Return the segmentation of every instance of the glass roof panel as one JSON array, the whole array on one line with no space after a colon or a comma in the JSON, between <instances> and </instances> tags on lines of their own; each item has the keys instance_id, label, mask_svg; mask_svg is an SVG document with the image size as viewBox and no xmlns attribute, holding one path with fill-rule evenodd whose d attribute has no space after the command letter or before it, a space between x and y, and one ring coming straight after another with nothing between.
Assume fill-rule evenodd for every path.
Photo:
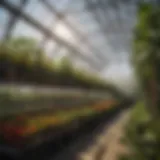
<instances>
[{"instance_id":1,"label":"glass roof panel","mask_svg":"<svg viewBox=\"0 0 160 160\"><path fill-rule=\"evenodd\" d=\"M51 26L55 24L56 19L55 15L50 12L39 0L30 0L25 7L24 11L32 17L42 24L47 27Z\"/></svg>"},{"instance_id":2,"label":"glass roof panel","mask_svg":"<svg viewBox=\"0 0 160 160\"><path fill-rule=\"evenodd\" d=\"M2 8L0 10L0 39L2 39L6 31L6 30L10 16L10 15L7 10L6 10Z\"/></svg>"},{"instance_id":3,"label":"glass roof panel","mask_svg":"<svg viewBox=\"0 0 160 160\"><path fill-rule=\"evenodd\" d=\"M17 6L19 6L20 5L22 0L6 0L9 2Z\"/></svg>"},{"instance_id":4,"label":"glass roof panel","mask_svg":"<svg viewBox=\"0 0 160 160\"><path fill-rule=\"evenodd\" d=\"M16 24L15 27L12 32L12 36L30 36L36 39L40 42L42 40L43 36L43 34L42 34L37 30L29 25L24 21L20 19Z\"/></svg>"},{"instance_id":5,"label":"glass roof panel","mask_svg":"<svg viewBox=\"0 0 160 160\"><path fill-rule=\"evenodd\" d=\"M57 2L57 0L46 0L59 11L63 11L67 9L65 8L69 8L68 7L70 0L61 0Z\"/></svg>"},{"instance_id":6,"label":"glass roof panel","mask_svg":"<svg viewBox=\"0 0 160 160\"><path fill-rule=\"evenodd\" d=\"M53 32L57 34L55 35L57 35L63 39L71 43L76 45L77 39L76 41L76 37L73 35L72 31L71 31L64 25L63 21L61 22L60 22L57 24L56 25L53 29Z\"/></svg>"},{"instance_id":7,"label":"glass roof panel","mask_svg":"<svg viewBox=\"0 0 160 160\"><path fill-rule=\"evenodd\" d=\"M133 28L136 23L136 3L141 0L61 0L57 2L57 0L25 0L24 13L35 19L42 25L42 28L45 27L45 32L47 29L47 33L54 33L57 37L52 36L52 38L45 43L45 47L47 51L50 55L56 56L57 55L51 51L55 49L56 54L62 55L66 52L60 49L66 47L65 49L77 58L79 57L83 57L87 59L87 61L91 60L94 66L96 62L98 67L98 65L105 66L105 61L107 62L108 59L112 59L114 62L114 56L116 61L126 54L126 58L131 50L131 46L132 32ZM22 21L21 17L13 28L13 35L23 35L32 36L38 39L38 40L42 40L45 36L34 28L29 25L26 21ZM8 13L2 14L0 9L0 26L2 31L0 33L0 37L3 37L2 33L8 20ZM22 0L8 0L5 2L9 2L18 6L22 6ZM50 9L44 3L48 2Z\"/></svg>"}]
</instances>

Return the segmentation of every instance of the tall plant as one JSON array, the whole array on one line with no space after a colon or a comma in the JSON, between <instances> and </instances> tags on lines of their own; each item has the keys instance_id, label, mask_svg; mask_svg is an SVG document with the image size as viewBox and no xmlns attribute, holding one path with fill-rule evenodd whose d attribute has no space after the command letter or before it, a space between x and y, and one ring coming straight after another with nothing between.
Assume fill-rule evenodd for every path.
<instances>
[{"instance_id":1,"label":"tall plant","mask_svg":"<svg viewBox=\"0 0 160 160\"><path fill-rule=\"evenodd\" d=\"M134 112L130 120L126 130L126 138L129 145L130 156L122 159L139 160L160 160L160 155L159 151L160 147L160 125L159 127L160 119L160 91L159 93L160 76L159 72L160 66L160 33L160 6L146 3L142 3L139 7L138 14L138 22L135 28L134 40L133 45L133 60L135 68L136 73L140 83L143 96L142 103L137 104L134 110Z\"/></svg>"}]
</instances>

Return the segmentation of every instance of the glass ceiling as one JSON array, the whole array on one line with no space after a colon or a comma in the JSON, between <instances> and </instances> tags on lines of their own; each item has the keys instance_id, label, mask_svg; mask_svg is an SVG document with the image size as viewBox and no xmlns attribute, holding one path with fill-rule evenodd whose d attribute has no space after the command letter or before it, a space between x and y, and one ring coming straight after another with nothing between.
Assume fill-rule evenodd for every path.
<instances>
[{"instance_id":1,"label":"glass ceiling","mask_svg":"<svg viewBox=\"0 0 160 160\"><path fill-rule=\"evenodd\" d=\"M128 61L131 50L132 31L136 21L136 15L137 3L141 0L59 0L57 3L57 0L2 0L0 3L0 38L5 39L9 37L20 36L31 36L37 39L39 43L46 51L47 55L55 59L66 55L71 59L76 66L82 66L91 71L101 71L109 64L116 61L117 62Z\"/></svg>"}]
</instances>

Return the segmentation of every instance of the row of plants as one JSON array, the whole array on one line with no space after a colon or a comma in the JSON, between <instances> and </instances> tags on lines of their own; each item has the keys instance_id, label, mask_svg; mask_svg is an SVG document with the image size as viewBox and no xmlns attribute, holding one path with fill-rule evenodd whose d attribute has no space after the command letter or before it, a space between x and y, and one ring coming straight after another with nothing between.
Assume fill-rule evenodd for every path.
<instances>
[{"instance_id":1,"label":"row of plants","mask_svg":"<svg viewBox=\"0 0 160 160\"><path fill-rule=\"evenodd\" d=\"M126 127L126 134L125 141L128 146L129 152L127 155L123 155L120 159L127 160L160 160L160 152L159 154L160 146L160 99L159 88L160 76L159 72L160 66L159 54L160 48L160 6L158 3L155 5L147 2L145 3L141 3L139 7L138 14L138 22L136 26L135 31L133 50L133 59L136 73L141 89L141 98L140 96L141 101L136 104L134 108L129 122Z\"/></svg>"},{"instance_id":2,"label":"row of plants","mask_svg":"<svg viewBox=\"0 0 160 160\"><path fill-rule=\"evenodd\" d=\"M103 80L94 75L93 75L88 72L74 67L67 57L62 58L59 62L55 61L47 56L45 52L42 48L38 46L37 40L27 37L17 37L19 38L14 38L7 40L4 42L0 42L0 65L1 63L0 72L1 73L0 80L1 82L24 83L37 85L52 86L63 86L68 87L101 89L105 89L116 90L114 87L107 83Z\"/></svg>"},{"instance_id":3,"label":"row of plants","mask_svg":"<svg viewBox=\"0 0 160 160\"><path fill-rule=\"evenodd\" d=\"M52 112L45 114L42 113L38 115L32 115L22 114L24 115L19 114L15 116L2 119L1 119L0 123L1 123L0 127L1 139L3 139L3 141L9 142L13 142L15 143L28 137L34 134L42 131L50 127L52 127L61 126L77 120L81 117L89 117L95 115L96 115L112 108L116 105L118 104L118 102L111 100L107 100L109 101L104 101L88 107L76 108L72 109L69 111L62 111Z\"/></svg>"},{"instance_id":4,"label":"row of plants","mask_svg":"<svg viewBox=\"0 0 160 160\"><path fill-rule=\"evenodd\" d=\"M27 97L25 96L19 96L12 94L3 94L5 93L0 94L0 117L3 117L7 115L11 115L19 113L38 112L49 110L53 111L65 109L65 110L75 108L79 108L85 105L87 106L93 104L98 101L106 99L114 99L107 94L102 94L99 92L95 94L95 92L88 92L84 91L82 92L77 94L73 92L74 93L70 92L60 95L49 94L45 95L35 95Z\"/></svg>"}]
</instances>

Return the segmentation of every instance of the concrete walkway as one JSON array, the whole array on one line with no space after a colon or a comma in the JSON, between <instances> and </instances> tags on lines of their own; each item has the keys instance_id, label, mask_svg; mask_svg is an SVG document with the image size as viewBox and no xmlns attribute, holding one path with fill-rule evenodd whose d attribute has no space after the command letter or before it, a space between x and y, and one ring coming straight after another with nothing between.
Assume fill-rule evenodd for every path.
<instances>
[{"instance_id":1,"label":"concrete walkway","mask_svg":"<svg viewBox=\"0 0 160 160\"><path fill-rule=\"evenodd\" d=\"M126 110L128 111L123 112L115 122L108 128L104 129L101 135L97 136L93 146L89 147L87 151L84 152L79 154L77 159L82 160L118 160L118 155L122 153L126 153L127 152L127 148L123 145L120 143L120 139L124 136L124 128L123 128L127 122L130 116L130 110Z\"/></svg>"}]
</instances>

